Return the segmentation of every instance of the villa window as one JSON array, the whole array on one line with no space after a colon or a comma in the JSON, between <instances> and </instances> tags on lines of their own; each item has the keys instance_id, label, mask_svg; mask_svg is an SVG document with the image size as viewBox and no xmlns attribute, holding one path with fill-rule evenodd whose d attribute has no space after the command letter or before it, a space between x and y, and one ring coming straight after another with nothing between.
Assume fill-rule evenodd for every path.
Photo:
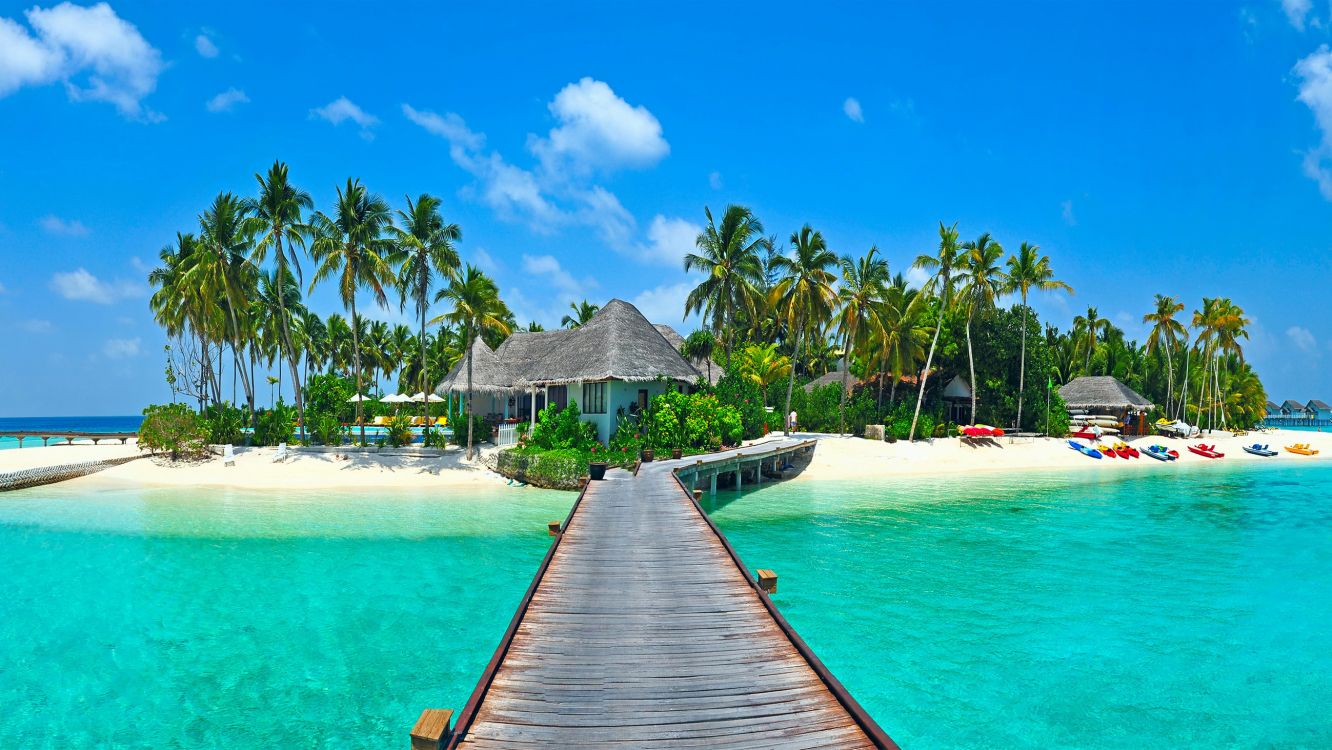
<instances>
[{"instance_id":1,"label":"villa window","mask_svg":"<svg viewBox=\"0 0 1332 750\"><path fill-rule=\"evenodd\" d=\"M580 406L583 412L589 414L604 414L606 410L605 394L606 388L606 382L599 382L595 383L584 383L583 388L583 398Z\"/></svg>"}]
</instances>

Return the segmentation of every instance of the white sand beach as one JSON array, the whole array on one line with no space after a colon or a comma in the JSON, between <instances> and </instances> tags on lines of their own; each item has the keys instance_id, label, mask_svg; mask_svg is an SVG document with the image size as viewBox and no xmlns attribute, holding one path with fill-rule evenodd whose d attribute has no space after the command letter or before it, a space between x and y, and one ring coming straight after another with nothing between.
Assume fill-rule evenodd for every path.
<instances>
[{"instance_id":1,"label":"white sand beach","mask_svg":"<svg viewBox=\"0 0 1332 750\"><path fill-rule=\"evenodd\" d=\"M1095 460L1069 449L1066 439L1002 439L979 444L965 443L956 437L929 441L887 443L853 438L830 438L821 441L809 466L797 478L798 482L825 479L874 478L907 475L947 474L993 471L1035 470L1114 471L1159 470L1161 462L1145 456L1134 459L1111 457ZM1224 432L1189 441L1148 435L1124 440L1139 450L1151 444L1161 444L1180 452L1178 463L1226 465L1238 461L1278 462L1287 465L1332 459L1332 433L1273 431L1236 437ZM1187 444L1215 444L1225 458L1210 459L1188 452ZM1242 445L1266 444L1280 453L1274 457L1260 457L1243 451ZM1305 442L1321 452L1316 457L1287 453L1283 446Z\"/></svg>"},{"instance_id":2,"label":"white sand beach","mask_svg":"<svg viewBox=\"0 0 1332 750\"><path fill-rule=\"evenodd\" d=\"M451 448L443 457L423 457L377 453L293 453L286 462L274 462L275 448L237 448L235 466L225 466L218 455L195 463L174 464L150 456L71 481L91 486L111 484L124 485L225 487L255 489L315 488L433 488L508 482L505 478L487 469L483 461L464 462L461 449ZM1127 460L1114 457L1093 460L1069 449L1065 439L1003 439L977 444L950 438L928 441L887 443L847 437L808 435L821 441L808 467L798 475L796 480L885 478L895 476L1036 470L1051 471L1118 471L1157 470L1159 462L1146 457ZM1223 433L1189 441L1152 436L1126 440L1139 449L1157 442L1180 452L1179 463L1225 465L1240 461L1293 465L1332 459L1332 433L1276 431L1236 437ZM119 457L138 453L137 446L108 444L40 447L0 451L0 471ZM1216 445L1226 457L1211 460L1188 452L1185 446L1201 442ZM1267 459L1244 452L1241 447L1256 442L1268 444L1280 454ZM1296 443L1309 443L1321 453L1313 457L1287 453L1283 446Z\"/></svg>"}]
</instances>

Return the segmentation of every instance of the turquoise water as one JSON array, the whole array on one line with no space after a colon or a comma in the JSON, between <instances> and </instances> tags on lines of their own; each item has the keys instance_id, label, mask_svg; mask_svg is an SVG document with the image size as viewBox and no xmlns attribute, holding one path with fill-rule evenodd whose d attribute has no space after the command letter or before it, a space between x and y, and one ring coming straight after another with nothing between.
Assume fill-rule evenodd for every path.
<instances>
[{"instance_id":1,"label":"turquoise water","mask_svg":"<svg viewBox=\"0 0 1332 750\"><path fill-rule=\"evenodd\" d=\"M0 433L7 431L36 431L49 430L56 431L65 430L81 432L136 432L144 419L140 416L26 417L0 417ZM0 450L20 448L17 439L0 434ZM24 440L23 447L39 447L43 444L40 438Z\"/></svg>"},{"instance_id":2,"label":"turquoise water","mask_svg":"<svg viewBox=\"0 0 1332 750\"><path fill-rule=\"evenodd\" d=\"M423 707L463 707L549 544L545 523L566 515L573 494L501 487L450 497L448 492L345 495L322 493L183 492L171 490L82 490L75 484L0 494L0 748L90 747L125 748L384 748L405 746L407 732Z\"/></svg>"},{"instance_id":3,"label":"turquoise water","mask_svg":"<svg viewBox=\"0 0 1332 750\"><path fill-rule=\"evenodd\" d=\"M775 568L779 575L778 605L808 643L893 738L907 748L1029 748L1332 747L1332 492L1332 467L1183 467L1110 479L1032 474L873 483L799 482L771 485L741 496L720 494L714 516L749 567Z\"/></svg>"}]
</instances>

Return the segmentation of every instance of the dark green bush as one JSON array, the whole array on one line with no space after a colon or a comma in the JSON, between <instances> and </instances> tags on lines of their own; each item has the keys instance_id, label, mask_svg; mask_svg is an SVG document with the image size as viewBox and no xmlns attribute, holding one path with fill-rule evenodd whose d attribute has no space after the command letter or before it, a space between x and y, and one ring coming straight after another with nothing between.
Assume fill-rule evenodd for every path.
<instances>
[{"instance_id":1,"label":"dark green bush","mask_svg":"<svg viewBox=\"0 0 1332 750\"><path fill-rule=\"evenodd\" d=\"M279 401L272 409L259 409L257 425L254 435L256 445L269 446L291 441L295 427L295 408Z\"/></svg>"},{"instance_id":2,"label":"dark green bush","mask_svg":"<svg viewBox=\"0 0 1332 750\"><path fill-rule=\"evenodd\" d=\"M385 438L388 445L395 448L409 445L415 440L415 435L412 429L412 417L407 415L399 415L388 418L385 433Z\"/></svg>"},{"instance_id":3,"label":"dark green bush","mask_svg":"<svg viewBox=\"0 0 1332 750\"><path fill-rule=\"evenodd\" d=\"M211 444L239 444L243 442L244 436L243 428L246 424L245 413L242 409L226 403L217 403L206 408L201 419L207 432L207 442Z\"/></svg>"},{"instance_id":4,"label":"dark green bush","mask_svg":"<svg viewBox=\"0 0 1332 750\"><path fill-rule=\"evenodd\" d=\"M764 407L763 396L759 386L749 379L741 376L735 368L724 373L712 391L720 402L736 409L740 419L743 439L752 440L763 436L768 425L767 413Z\"/></svg>"},{"instance_id":5,"label":"dark green bush","mask_svg":"<svg viewBox=\"0 0 1332 750\"><path fill-rule=\"evenodd\" d=\"M563 410L552 404L539 412L537 423L525 441L528 446L541 450L561 450L565 449L588 450L597 443L596 428L591 424L580 420L581 414L576 402L571 402Z\"/></svg>"},{"instance_id":6,"label":"dark green bush","mask_svg":"<svg viewBox=\"0 0 1332 750\"><path fill-rule=\"evenodd\" d=\"M138 444L141 450L146 448L154 453L167 452L173 461L185 457L204 455L208 432L203 420L186 405L178 404L150 405L142 411L145 417L139 431Z\"/></svg>"},{"instance_id":7,"label":"dark green bush","mask_svg":"<svg viewBox=\"0 0 1332 750\"><path fill-rule=\"evenodd\" d=\"M309 419L310 425L309 435L318 443L328 446L341 446L347 433L347 429L335 415L326 413L316 415Z\"/></svg>"}]
</instances>

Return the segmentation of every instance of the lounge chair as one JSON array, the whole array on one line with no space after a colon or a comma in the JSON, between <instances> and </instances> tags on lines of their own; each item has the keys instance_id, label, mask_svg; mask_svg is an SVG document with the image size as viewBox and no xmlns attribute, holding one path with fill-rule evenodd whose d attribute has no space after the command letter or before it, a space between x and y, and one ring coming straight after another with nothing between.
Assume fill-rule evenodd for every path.
<instances>
[{"instance_id":1,"label":"lounge chair","mask_svg":"<svg viewBox=\"0 0 1332 750\"><path fill-rule=\"evenodd\" d=\"M386 417L382 416L376 416L370 426L382 427L386 425Z\"/></svg>"},{"instance_id":2,"label":"lounge chair","mask_svg":"<svg viewBox=\"0 0 1332 750\"><path fill-rule=\"evenodd\" d=\"M447 426L448 422L447 417L441 416L435 420L434 425L439 427L443 427Z\"/></svg>"},{"instance_id":3,"label":"lounge chair","mask_svg":"<svg viewBox=\"0 0 1332 750\"><path fill-rule=\"evenodd\" d=\"M274 462L284 462L289 458L289 454L287 444L284 442L279 444L277 451L274 457Z\"/></svg>"},{"instance_id":4,"label":"lounge chair","mask_svg":"<svg viewBox=\"0 0 1332 750\"><path fill-rule=\"evenodd\" d=\"M422 417L414 417L412 424L413 427L425 427L427 424L426 418Z\"/></svg>"},{"instance_id":5,"label":"lounge chair","mask_svg":"<svg viewBox=\"0 0 1332 750\"><path fill-rule=\"evenodd\" d=\"M224 447L224 451L222 459L224 466L235 466L235 456L233 446L232 444L226 444Z\"/></svg>"}]
</instances>

